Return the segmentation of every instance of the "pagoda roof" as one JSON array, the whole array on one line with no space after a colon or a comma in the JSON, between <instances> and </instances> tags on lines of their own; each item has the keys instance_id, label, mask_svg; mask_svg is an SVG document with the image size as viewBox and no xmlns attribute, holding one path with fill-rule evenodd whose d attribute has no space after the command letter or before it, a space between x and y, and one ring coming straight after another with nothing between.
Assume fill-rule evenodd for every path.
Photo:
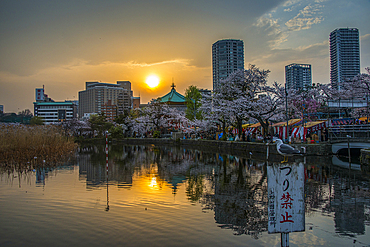
<instances>
[{"instance_id":1,"label":"pagoda roof","mask_svg":"<svg viewBox=\"0 0 370 247\"><path fill-rule=\"evenodd\" d=\"M184 103L186 102L185 98L186 97L182 95L175 90L174 86L173 84L171 91L165 95L160 98L160 102L163 103Z\"/></svg>"}]
</instances>

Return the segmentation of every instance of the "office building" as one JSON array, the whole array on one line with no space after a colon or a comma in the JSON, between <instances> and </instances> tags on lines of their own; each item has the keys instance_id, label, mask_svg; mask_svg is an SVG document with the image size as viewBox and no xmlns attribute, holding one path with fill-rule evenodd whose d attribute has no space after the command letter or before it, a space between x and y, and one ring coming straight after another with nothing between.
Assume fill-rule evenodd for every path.
<instances>
[{"instance_id":1,"label":"office building","mask_svg":"<svg viewBox=\"0 0 370 247\"><path fill-rule=\"evenodd\" d=\"M335 30L330 33L330 79L333 86L339 89L342 81L346 80L351 79L360 73L360 53L359 34L359 30L356 28L340 28Z\"/></svg>"},{"instance_id":2,"label":"office building","mask_svg":"<svg viewBox=\"0 0 370 247\"><path fill-rule=\"evenodd\" d=\"M44 124L49 124L67 121L67 120L71 120L77 117L77 106L76 102L70 101L62 101L56 102L52 99L48 97L45 93L44 85L43 88L35 88L35 98L36 102L34 102L34 116L42 117Z\"/></svg>"},{"instance_id":3,"label":"office building","mask_svg":"<svg viewBox=\"0 0 370 247\"><path fill-rule=\"evenodd\" d=\"M213 90L215 89L221 80L225 79L234 71L240 69L244 70L244 44L242 40L228 39L223 40L216 41L212 46L212 55L213 77Z\"/></svg>"},{"instance_id":4,"label":"office building","mask_svg":"<svg viewBox=\"0 0 370 247\"><path fill-rule=\"evenodd\" d=\"M77 112L75 103L66 101L64 102L50 102L52 101L47 102L43 102L39 101L40 102L34 102L34 116L42 117L44 124L49 124L67 121L76 118L76 116Z\"/></svg>"},{"instance_id":5,"label":"office building","mask_svg":"<svg viewBox=\"0 0 370 247\"><path fill-rule=\"evenodd\" d=\"M311 65L309 64L296 64L295 63L285 66L285 77L286 85L287 89L291 89L300 90L312 86L312 74Z\"/></svg>"},{"instance_id":6,"label":"office building","mask_svg":"<svg viewBox=\"0 0 370 247\"><path fill-rule=\"evenodd\" d=\"M86 82L86 89L79 92L79 116L81 117L86 116L92 114L100 114L102 111L102 106L108 102L108 100L111 100L111 104L117 106L117 114L123 114L124 111L132 109L132 99L131 82L127 81L117 81L117 84L96 82Z\"/></svg>"}]
</instances>

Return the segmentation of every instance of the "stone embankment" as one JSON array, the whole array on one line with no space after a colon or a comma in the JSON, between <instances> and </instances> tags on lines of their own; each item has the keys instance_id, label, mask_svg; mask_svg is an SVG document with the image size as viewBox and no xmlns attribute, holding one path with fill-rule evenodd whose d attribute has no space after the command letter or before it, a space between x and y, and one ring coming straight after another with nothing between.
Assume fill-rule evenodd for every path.
<instances>
[{"instance_id":1,"label":"stone embankment","mask_svg":"<svg viewBox=\"0 0 370 247\"><path fill-rule=\"evenodd\" d=\"M360 158L361 164L366 165L370 165L370 149L361 149Z\"/></svg>"},{"instance_id":2,"label":"stone embankment","mask_svg":"<svg viewBox=\"0 0 370 247\"><path fill-rule=\"evenodd\" d=\"M157 145L168 145L196 149L200 151L210 152L214 152L222 154L226 154L235 155L243 157L252 157L264 160L279 161L283 157L276 151L276 144L272 143L250 142L228 141L205 140L201 139L197 140L191 139L176 139L178 140L159 138L130 138L121 140L116 142L134 145L146 145L150 144ZM328 156L332 154L331 148L331 144L327 143L320 143L318 144L290 144L294 147L302 152L306 153L306 157Z\"/></svg>"}]
</instances>

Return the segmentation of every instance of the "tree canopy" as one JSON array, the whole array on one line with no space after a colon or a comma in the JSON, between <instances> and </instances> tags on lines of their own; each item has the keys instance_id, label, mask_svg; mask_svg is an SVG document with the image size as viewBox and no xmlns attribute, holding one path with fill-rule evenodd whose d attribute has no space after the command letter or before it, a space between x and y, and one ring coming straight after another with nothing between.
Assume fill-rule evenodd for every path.
<instances>
[{"instance_id":1,"label":"tree canopy","mask_svg":"<svg viewBox=\"0 0 370 247\"><path fill-rule=\"evenodd\" d=\"M196 86L190 85L185 91L185 96L187 108L185 114L186 112L186 117L190 120L201 119L202 117L202 112L200 111L202 95L201 94Z\"/></svg>"}]
</instances>

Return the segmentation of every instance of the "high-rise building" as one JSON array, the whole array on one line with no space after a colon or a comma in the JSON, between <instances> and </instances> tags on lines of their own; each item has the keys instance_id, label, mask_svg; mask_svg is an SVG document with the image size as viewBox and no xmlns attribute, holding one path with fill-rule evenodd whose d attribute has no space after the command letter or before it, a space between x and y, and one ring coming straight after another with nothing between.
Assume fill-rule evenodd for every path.
<instances>
[{"instance_id":1,"label":"high-rise building","mask_svg":"<svg viewBox=\"0 0 370 247\"><path fill-rule=\"evenodd\" d=\"M330 74L330 78L332 85L340 89L341 82L347 79L351 79L360 73L360 53L359 34L359 30L356 28L340 28L336 29L330 33L330 66L331 70Z\"/></svg>"},{"instance_id":2,"label":"high-rise building","mask_svg":"<svg viewBox=\"0 0 370 247\"><path fill-rule=\"evenodd\" d=\"M287 89L294 89L298 90L306 88L312 86L312 74L311 65L309 64L296 64L294 63L289 65L285 66L285 77L286 85Z\"/></svg>"},{"instance_id":3,"label":"high-rise building","mask_svg":"<svg viewBox=\"0 0 370 247\"><path fill-rule=\"evenodd\" d=\"M117 84L96 82L86 82L86 89L79 92L79 117L81 118L85 116L93 113L98 114L102 112L102 106L108 102L108 100L111 100L111 104L116 105L118 114L123 114L123 111L132 109L132 98L131 83L128 81L117 81Z\"/></svg>"},{"instance_id":4,"label":"high-rise building","mask_svg":"<svg viewBox=\"0 0 370 247\"><path fill-rule=\"evenodd\" d=\"M213 76L213 89L215 89L221 80L225 79L234 71L240 69L244 69L244 44L242 40L230 39L226 39L224 40L220 40L216 42L212 45L212 54Z\"/></svg>"}]
</instances>

